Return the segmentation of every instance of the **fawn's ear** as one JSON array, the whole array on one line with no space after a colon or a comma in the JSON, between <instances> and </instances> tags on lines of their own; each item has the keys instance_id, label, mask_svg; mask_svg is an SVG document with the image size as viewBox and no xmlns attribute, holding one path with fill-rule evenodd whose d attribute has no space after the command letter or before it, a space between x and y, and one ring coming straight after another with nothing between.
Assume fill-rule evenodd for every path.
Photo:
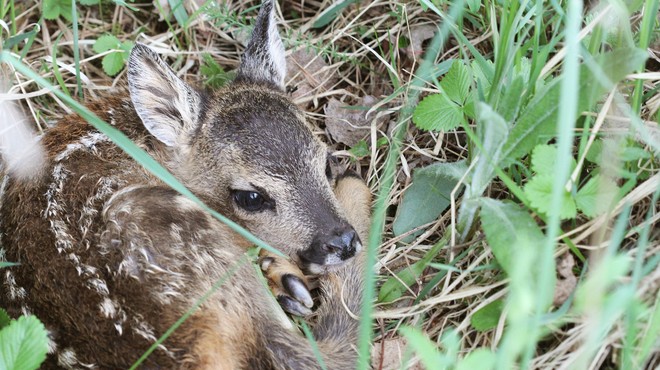
<instances>
[{"instance_id":1,"label":"fawn's ear","mask_svg":"<svg viewBox=\"0 0 660 370\"><path fill-rule=\"evenodd\" d=\"M136 110L147 130L159 140L169 146L175 146L185 141L187 134L192 132L196 125L200 108L201 98L198 92L179 78L171 69L153 50L142 44L136 43L130 55L128 66L128 80L130 96Z\"/></svg>"},{"instance_id":2,"label":"fawn's ear","mask_svg":"<svg viewBox=\"0 0 660 370\"><path fill-rule=\"evenodd\" d=\"M268 83L283 91L285 89L284 80L286 73L285 51L275 21L275 8L272 0L265 0L262 5L258 16L249 42L242 59L235 82Z\"/></svg>"}]
</instances>

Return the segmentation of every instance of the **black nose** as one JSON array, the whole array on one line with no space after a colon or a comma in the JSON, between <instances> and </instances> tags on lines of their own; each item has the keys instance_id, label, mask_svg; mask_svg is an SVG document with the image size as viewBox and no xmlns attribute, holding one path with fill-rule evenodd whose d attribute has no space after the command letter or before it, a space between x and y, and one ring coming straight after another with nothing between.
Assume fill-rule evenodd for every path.
<instances>
[{"instance_id":1,"label":"black nose","mask_svg":"<svg viewBox=\"0 0 660 370\"><path fill-rule=\"evenodd\" d=\"M358 242L358 238L356 233L352 227L348 227L338 231L329 237L322 245L322 249L327 253L334 253L338 255L342 261L354 256L356 252Z\"/></svg>"}]
</instances>

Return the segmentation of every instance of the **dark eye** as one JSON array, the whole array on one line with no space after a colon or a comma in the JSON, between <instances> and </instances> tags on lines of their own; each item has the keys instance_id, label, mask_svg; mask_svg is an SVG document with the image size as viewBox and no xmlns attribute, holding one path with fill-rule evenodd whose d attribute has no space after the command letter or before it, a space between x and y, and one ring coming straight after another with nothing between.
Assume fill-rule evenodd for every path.
<instances>
[{"instance_id":1,"label":"dark eye","mask_svg":"<svg viewBox=\"0 0 660 370\"><path fill-rule=\"evenodd\" d=\"M255 191L250 191L234 190L232 195L234 200L238 206L245 210L249 212L255 212L260 211L266 208L270 208L270 205L266 197Z\"/></svg>"}]
</instances>

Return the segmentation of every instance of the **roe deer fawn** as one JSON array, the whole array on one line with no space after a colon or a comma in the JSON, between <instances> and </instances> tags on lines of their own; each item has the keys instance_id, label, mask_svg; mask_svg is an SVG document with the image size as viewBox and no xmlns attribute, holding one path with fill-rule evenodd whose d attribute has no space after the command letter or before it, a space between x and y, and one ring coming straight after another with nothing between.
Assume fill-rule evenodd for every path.
<instances>
[{"instance_id":1,"label":"roe deer fawn","mask_svg":"<svg viewBox=\"0 0 660 370\"><path fill-rule=\"evenodd\" d=\"M0 305L14 316L31 313L39 317L50 333L49 355L43 368L94 369L127 368L228 271L226 283L146 359L143 368L246 369L316 369L320 367L309 341L277 319L269 296L252 265L237 265L250 244L187 198L174 191L136 163L105 136L75 114L63 118L39 139L45 157L37 172L27 176L11 166L5 166L0 213L1 241L0 260L19 263L0 271ZM128 67L128 88L87 105L91 111L120 130L161 163L204 202L291 257L293 262L271 256L264 257L261 264L282 306L291 313L306 314L313 303L298 267L318 276L320 302L313 331L322 359L328 369L353 369L357 356L354 348L358 323L345 308L358 313L363 289L361 240L365 240L370 216L370 191L356 176L338 174L329 162L326 146L314 136L301 111L284 93L285 62L283 46L276 28L273 3L265 1L235 79L229 86L215 91L203 91L185 84L151 49L139 44L131 51Z\"/></svg>"}]
</instances>

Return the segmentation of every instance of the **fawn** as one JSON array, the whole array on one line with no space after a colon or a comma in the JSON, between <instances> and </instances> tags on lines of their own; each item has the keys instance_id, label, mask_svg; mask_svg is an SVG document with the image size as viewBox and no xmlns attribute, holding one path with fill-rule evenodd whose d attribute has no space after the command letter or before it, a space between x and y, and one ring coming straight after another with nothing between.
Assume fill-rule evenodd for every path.
<instances>
[{"instance_id":1,"label":"fawn","mask_svg":"<svg viewBox=\"0 0 660 370\"><path fill-rule=\"evenodd\" d=\"M238 264L251 244L137 164L104 135L76 115L65 116L39 139L44 160L30 176L6 164L1 191L0 226L2 230L0 260L19 263L0 271L0 305L13 315L33 314L40 318L50 333L49 355L43 368L94 369L127 368L224 275L229 276L222 286L144 361L143 368L174 369L316 369L321 367L308 340L276 317L270 295L251 264ZM283 309L295 314L307 315L313 303L302 270L318 276L319 300L313 332L327 369L351 369L356 361L355 345L358 321L344 308L357 313L361 304L364 263L360 249L367 236L370 214L370 193L366 185L354 175L337 173L323 143L313 135L301 110L286 97L284 82L286 68L283 46L275 24L273 3L264 1L234 82L216 91L200 91L181 80L151 49L139 44L131 51L128 67L128 87L86 105L91 111L117 128L156 159L210 207L225 215L292 259L263 255L260 264Z\"/></svg>"}]
</instances>

